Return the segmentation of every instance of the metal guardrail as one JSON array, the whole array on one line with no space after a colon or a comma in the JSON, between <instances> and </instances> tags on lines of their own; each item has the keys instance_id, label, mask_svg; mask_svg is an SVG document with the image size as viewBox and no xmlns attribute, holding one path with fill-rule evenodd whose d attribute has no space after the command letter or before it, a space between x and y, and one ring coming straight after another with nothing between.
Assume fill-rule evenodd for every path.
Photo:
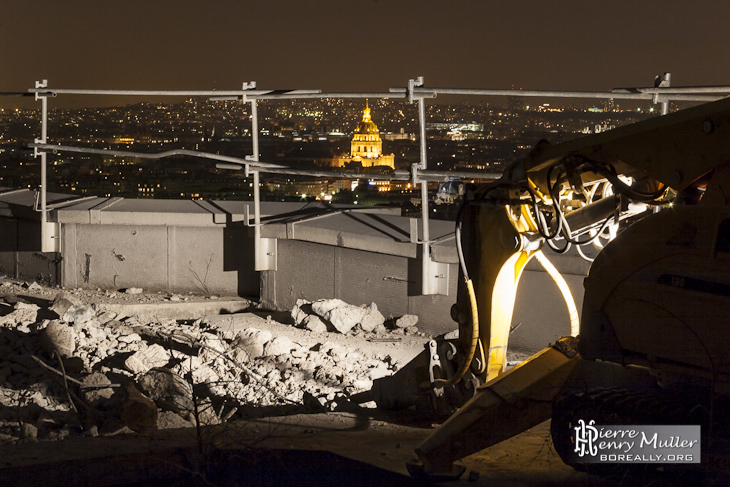
<instances>
[{"instance_id":1,"label":"metal guardrail","mask_svg":"<svg viewBox=\"0 0 730 487\"><path fill-rule=\"evenodd\" d=\"M499 178L499 173L436 171L427 169L426 114L424 100L442 95L582 98L591 99L632 99L649 100L655 104L661 104L661 115L668 113L670 101L686 101L707 102L730 96L730 86L686 87L670 87L671 75L666 73L655 79L654 87L614 89L607 92L425 88L423 77L409 80L407 87L390 88L389 92L327 93L317 90L256 90L256 82L243 83L241 90L210 91L128 90L63 89L49 88L47 80L39 81L26 93L0 93L0 96L33 96L42 103L41 137L29 145L41 160L41 175L39 209L41 213L42 251L57 251L57 229L47 221L46 184L47 152L63 151L97 153L148 158L159 158L177 155L185 155L221 161L216 165L223 169L243 169L253 178L254 202L255 270L276 270L276 239L261 238L260 185L260 172L339 178L387 180L409 180L420 186L422 207L422 240L417 242L421 245L423 283L422 294L448 294L448 265L435 262L431 259L431 246L434 242L430 239L427 186L429 181L447 180L451 177L478 178ZM326 98L402 98L418 106L419 120L420 162L412 165L410 171L398 171L389 175L297 169L259 161L259 135L257 101L277 99L321 99ZM240 100L251 105L253 155L243 159L215 154L184 150L167 151L154 154L56 145L47 144L48 99L60 95L179 96L207 97L213 100Z\"/></svg>"}]
</instances>

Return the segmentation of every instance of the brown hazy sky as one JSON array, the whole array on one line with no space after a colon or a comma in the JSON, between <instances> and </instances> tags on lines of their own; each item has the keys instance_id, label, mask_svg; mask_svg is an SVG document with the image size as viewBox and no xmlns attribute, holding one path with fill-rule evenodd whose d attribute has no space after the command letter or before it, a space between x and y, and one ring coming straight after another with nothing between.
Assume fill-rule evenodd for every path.
<instances>
[{"instance_id":1,"label":"brown hazy sky","mask_svg":"<svg viewBox=\"0 0 730 487\"><path fill-rule=\"evenodd\" d=\"M318 88L327 91L387 91L390 86L404 86L409 78L424 75L428 86L443 87L550 89L604 91L617 86L651 86L654 76L670 70L674 85L730 85L729 37L730 3L726 0L564 0L463 0L437 1L371 0L277 1L217 0L1 0L0 5L0 91L25 91L45 77L54 88L160 89L239 89L244 81L256 80L259 88ZM81 103L77 97L73 99L54 99L54 106ZM18 103L15 99L1 98L0 107ZM84 104L107 103L85 99Z\"/></svg>"}]
</instances>

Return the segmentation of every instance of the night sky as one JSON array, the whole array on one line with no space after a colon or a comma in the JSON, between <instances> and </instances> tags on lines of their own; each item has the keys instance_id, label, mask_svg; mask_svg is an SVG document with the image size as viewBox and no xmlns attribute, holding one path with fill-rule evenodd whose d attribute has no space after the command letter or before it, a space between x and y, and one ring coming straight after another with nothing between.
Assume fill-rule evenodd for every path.
<instances>
[{"instance_id":1,"label":"night sky","mask_svg":"<svg viewBox=\"0 0 730 487\"><path fill-rule=\"evenodd\" d=\"M256 80L259 89L318 88L327 91L387 91L390 86L404 86L409 78L425 75L426 86L507 89L512 88L605 91L618 86L651 86L655 75L671 71L673 86L730 85L729 40L730 3L726 0L564 0L490 0L414 1L392 0L259 1L235 0L1 0L0 9L0 91L26 91L37 80L47 78L51 87L102 89L239 89L244 81ZM108 104L109 100L61 96L52 101L53 106ZM0 106L14 106L19 99L0 98Z\"/></svg>"}]
</instances>

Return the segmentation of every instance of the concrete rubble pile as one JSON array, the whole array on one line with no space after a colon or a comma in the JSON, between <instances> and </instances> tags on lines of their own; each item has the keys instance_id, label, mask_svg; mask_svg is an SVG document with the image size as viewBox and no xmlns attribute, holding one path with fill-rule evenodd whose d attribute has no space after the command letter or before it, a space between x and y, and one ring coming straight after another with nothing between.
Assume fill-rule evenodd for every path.
<instances>
[{"instance_id":1,"label":"concrete rubble pile","mask_svg":"<svg viewBox=\"0 0 730 487\"><path fill-rule=\"evenodd\" d=\"M415 326L419 318L414 315L405 315L395 320L390 320L390 329L385 325L386 321L383 315L379 312L375 303L363 306L356 306L345 302L339 299L323 299L311 302L300 298L290 313L297 326L318 333L329 331L344 334L356 335L366 333L384 334L390 332L405 334L417 334L419 329Z\"/></svg>"},{"instance_id":2,"label":"concrete rubble pile","mask_svg":"<svg viewBox=\"0 0 730 487\"><path fill-rule=\"evenodd\" d=\"M151 436L156 429L216 424L246 415L247 408L281 405L303 405L323 411L337 409L350 395L369 390L374 380L394 373L398 365L390 358L348 349L327 339L329 332L386 334L385 320L374 305L357 307L338 300L300 301L291 313L299 327L309 330L317 344L302 345L285 336L274 336L270 331L251 327L235 330L219 330L203 320L192 322L144 322L136 316L120 319L71 293L57 291L52 306L46 307L19 300L13 303L0 301L0 443L60 439L72 435L105 435L131 431ZM399 334L416 333L415 317L404 317L391 325Z\"/></svg>"}]
</instances>

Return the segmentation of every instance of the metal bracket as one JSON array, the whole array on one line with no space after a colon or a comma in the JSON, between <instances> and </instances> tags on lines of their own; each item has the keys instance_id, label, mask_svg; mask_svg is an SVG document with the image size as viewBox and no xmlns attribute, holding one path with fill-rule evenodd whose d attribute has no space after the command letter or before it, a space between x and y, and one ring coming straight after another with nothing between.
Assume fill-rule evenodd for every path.
<instances>
[{"instance_id":1,"label":"metal bracket","mask_svg":"<svg viewBox=\"0 0 730 487\"><path fill-rule=\"evenodd\" d=\"M46 152L45 151L41 151L38 147L33 147L33 155L34 157L38 157L42 152ZM44 144L45 142L38 138L34 138L34 144Z\"/></svg>"},{"instance_id":2,"label":"metal bracket","mask_svg":"<svg viewBox=\"0 0 730 487\"><path fill-rule=\"evenodd\" d=\"M415 79L409 79L408 84L408 99L410 104L414 103L416 98L414 92L416 87L423 87L424 83L424 76L420 76Z\"/></svg>"},{"instance_id":3,"label":"metal bracket","mask_svg":"<svg viewBox=\"0 0 730 487\"><path fill-rule=\"evenodd\" d=\"M245 177L249 177L252 175L252 171L250 168L250 164L245 164ZM254 155L246 155L245 158L246 161L254 163L255 162L259 162L255 157Z\"/></svg>"},{"instance_id":4,"label":"metal bracket","mask_svg":"<svg viewBox=\"0 0 730 487\"><path fill-rule=\"evenodd\" d=\"M413 186L416 187L422 182L428 182L423 180L419 177L419 170L423 167L421 163L413 163L411 166L411 177Z\"/></svg>"},{"instance_id":5,"label":"metal bracket","mask_svg":"<svg viewBox=\"0 0 730 487\"><path fill-rule=\"evenodd\" d=\"M263 238L258 235L255 242L255 271L262 271L266 270L275 271L277 270L277 238Z\"/></svg>"},{"instance_id":6,"label":"metal bracket","mask_svg":"<svg viewBox=\"0 0 730 487\"><path fill-rule=\"evenodd\" d=\"M246 82L242 83L242 90L246 91L247 90L252 90L256 88L256 84L255 80L250 82ZM244 92L242 95L242 101L243 103L247 103L249 101L247 96Z\"/></svg>"},{"instance_id":7,"label":"metal bracket","mask_svg":"<svg viewBox=\"0 0 730 487\"><path fill-rule=\"evenodd\" d=\"M409 218L409 230L410 242L415 244L420 243L418 236L418 218Z\"/></svg>"},{"instance_id":8,"label":"metal bracket","mask_svg":"<svg viewBox=\"0 0 730 487\"><path fill-rule=\"evenodd\" d=\"M449 275L450 267L448 263L434 262L430 256L424 263L423 272L423 277L424 281L423 286L424 294L429 295L433 295L435 294L447 296L449 295ZM429 245L427 242L422 245Z\"/></svg>"},{"instance_id":9,"label":"metal bracket","mask_svg":"<svg viewBox=\"0 0 730 487\"><path fill-rule=\"evenodd\" d=\"M48 86L48 81L49 80L45 79L44 80L35 82L35 88L38 89L43 88L47 88ZM34 96L36 102L37 101L42 97L47 95L36 92Z\"/></svg>"},{"instance_id":10,"label":"metal bracket","mask_svg":"<svg viewBox=\"0 0 730 487\"><path fill-rule=\"evenodd\" d=\"M60 252L60 240L58 234L59 230L59 226L57 222L50 221L46 221L41 223L43 227L41 234L42 238L41 245L41 252Z\"/></svg>"},{"instance_id":11,"label":"metal bracket","mask_svg":"<svg viewBox=\"0 0 730 487\"><path fill-rule=\"evenodd\" d=\"M254 258L255 262L254 271L277 270L277 238L267 238L261 237L261 223L251 223L251 217L250 205L244 206L244 225L250 228L254 228Z\"/></svg>"},{"instance_id":12,"label":"metal bracket","mask_svg":"<svg viewBox=\"0 0 730 487\"><path fill-rule=\"evenodd\" d=\"M662 96L658 93L654 93L652 100L653 104L661 104L661 114L664 115L668 114L669 110L669 101L666 97ZM659 76L655 77L655 81L654 84L655 88L666 88L670 87L671 81L671 73L664 73L661 77Z\"/></svg>"}]
</instances>

